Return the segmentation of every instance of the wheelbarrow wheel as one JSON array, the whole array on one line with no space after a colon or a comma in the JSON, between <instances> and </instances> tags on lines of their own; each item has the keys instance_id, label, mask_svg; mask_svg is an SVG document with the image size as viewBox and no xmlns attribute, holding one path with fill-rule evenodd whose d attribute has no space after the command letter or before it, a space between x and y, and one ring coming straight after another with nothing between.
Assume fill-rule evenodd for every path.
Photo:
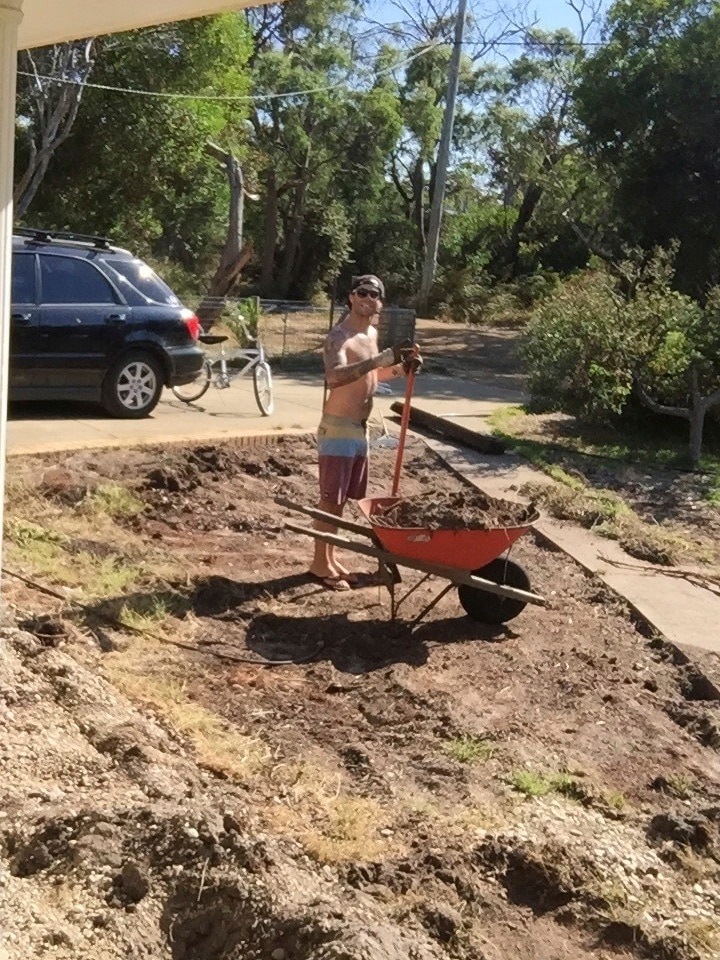
<instances>
[{"instance_id":1,"label":"wheelbarrow wheel","mask_svg":"<svg viewBox=\"0 0 720 960\"><path fill-rule=\"evenodd\" d=\"M513 598L503 597L462 583L458 588L459 600L466 613L473 619L491 624L501 624L518 616L527 605L525 601ZM481 568L473 571L474 575L498 584L509 586L524 590L530 590L530 581L524 569L517 563L509 559L497 558Z\"/></svg>"}]
</instances>

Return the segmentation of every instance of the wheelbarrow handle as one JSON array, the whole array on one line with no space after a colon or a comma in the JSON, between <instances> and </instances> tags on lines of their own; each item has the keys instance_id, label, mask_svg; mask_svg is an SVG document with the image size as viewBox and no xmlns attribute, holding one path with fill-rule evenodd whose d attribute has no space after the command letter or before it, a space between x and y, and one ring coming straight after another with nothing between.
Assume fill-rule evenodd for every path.
<instances>
[{"instance_id":1,"label":"wheelbarrow handle","mask_svg":"<svg viewBox=\"0 0 720 960\"><path fill-rule=\"evenodd\" d=\"M287 509L301 513L330 526L366 536L372 540L376 540L376 536L372 527L370 526L353 522L344 517L338 517L318 509L299 504L282 497L275 497L275 503Z\"/></svg>"}]
</instances>

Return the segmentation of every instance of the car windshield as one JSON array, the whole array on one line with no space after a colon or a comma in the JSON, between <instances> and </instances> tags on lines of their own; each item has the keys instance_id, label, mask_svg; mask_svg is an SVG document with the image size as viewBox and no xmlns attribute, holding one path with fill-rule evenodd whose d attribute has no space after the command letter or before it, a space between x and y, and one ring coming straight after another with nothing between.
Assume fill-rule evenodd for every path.
<instances>
[{"instance_id":1,"label":"car windshield","mask_svg":"<svg viewBox=\"0 0 720 960\"><path fill-rule=\"evenodd\" d=\"M148 301L170 305L177 306L181 303L173 292L147 264L140 260L128 260L115 259L104 261L119 277L121 285L129 284Z\"/></svg>"}]
</instances>

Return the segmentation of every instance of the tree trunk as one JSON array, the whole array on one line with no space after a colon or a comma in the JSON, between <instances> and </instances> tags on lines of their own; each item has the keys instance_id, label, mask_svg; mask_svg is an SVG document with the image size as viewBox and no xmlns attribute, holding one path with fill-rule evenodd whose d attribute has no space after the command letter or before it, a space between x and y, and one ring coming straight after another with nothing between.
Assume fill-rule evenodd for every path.
<instances>
[{"instance_id":1,"label":"tree trunk","mask_svg":"<svg viewBox=\"0 0 720 960\"><path fill-rule=\"evenodd\" d=\"M418 250L424 255L426 247L424 189L425 185L424 168L424 163L422 158L418 157L417 161L411 175L411 180L413 196L412 199L413 204L412 209L413 220L416 226L418 242Z\"/></svg>"},{"instance_id":2,"label":"tree trunk","mask_svg":"<svg viewBox=\"0 0 720 960\"><path fill-rule=\"evenodd\" d=\"M697 366L693 363L690 368L690 386L689 425L690 429L689 438L689 454L691 465L696 466L700 459L702 450L705 415L709 406L709 399L702 397L699 387Z\"/></svg>"},{"instance_id":3,"label":"tree trunk","mask_svg":"<svg viewBox=\"0 0 720 960\"><path fill-rule=\"evenodd\" d=\"M239 163L232 153L225 151L211 143L207 143L206 150L209 154L222 162L225 167L230 187L229 220L227 237L218 267L211 281L208 289L197 311L197 315L206 331L210 329L222 312L226 303L225 298L235 284L243 268L252 254L252 248L250 244L243 246L243 226L244 186L242 170Z\"/></svg>"},{"instance_id":4,"label":"tree trunk","mask_svg":"<svg viewBox=\"0 0 720 960\"><path fill-rule=\"evenodd\" d=\"M267 174L266 181L266 197L264 217L264 228L260 283L260 293L263 298L271 298L275 292L274 287L274 275L275 253L277 241L278 207L278 193L276 173L274 169L270 169Z\"/></svg>"},{"instance_id":5,"label":"tree trunk","mask_svg":"<svg viewBox=\"0 0 720 960\"><path fill-rule=\"evenodd\" d=\"M536 182L530 182L526 187L520 207L509 237L489 266L489 272L499 281L505 281L515 277L518 269L519 253L523 235L532 218L544 191L542 187Z\"/></svg>"},{"instance_id":6,"label":"tree trunk","mask_svg":"<svg viewBox=\"0 0 720 960\"><path fill-rule=\"evenodd\" d=\"M705 416L710 409L720 402L720 388L704 398L700 391L697 365L692 364L688 370L689 388L690 398L688 407L674 407L659 403L648 395L637 376L634 380L636 394L643 405L655 413L685 418L689 423L689 438L688 453L691 465L696 466L700 459L702 452L703 437Z\"/></svg>"},{"instance_id":7,"label":"tree trunk","mask_svg":"<svg viewBox=\"0 0 720 960\"><path fill-rule=\"evenodd\" d=\"M287 297L294 266L304 223L304 216L308 185L311 177L310 165L311 151L311 146L309 143L305 159L300 176L295 183L292 212L289 222L289 228L285 232L285 247L278 280L279 295L283 298Z\"/></svg>"},{"instance_id":8,"label":"tree trunk","mask_svg":"<svg viewBox=\"0 0 720 960\"><path fill-rule=\"evenodd\" d=\"M690 410L689 423L689 457L692 465L696 466L700 459L702 452L705 412L706 413L705 407L701 404L700 406L693 405Z\"/></svg>"}]
</instances>

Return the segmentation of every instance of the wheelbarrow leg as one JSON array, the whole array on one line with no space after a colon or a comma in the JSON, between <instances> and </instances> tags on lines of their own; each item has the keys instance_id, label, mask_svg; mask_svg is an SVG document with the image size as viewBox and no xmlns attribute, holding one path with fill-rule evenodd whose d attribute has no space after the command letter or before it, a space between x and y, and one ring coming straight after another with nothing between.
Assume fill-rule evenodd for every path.
<instances>
[{"instance_id":1,"label":"wheelbarrow leg","mask_svg":"<svg viewBox=\"0 0 720 960\"><path fill-rule=\"evenodd\" d=\"M453 589L455 585L451 582L442 587L443 588L437 595L414 619L411 624L411 630L415 629L429 612L433 609L448 592Z\"/></svg>"}]
</instances>

